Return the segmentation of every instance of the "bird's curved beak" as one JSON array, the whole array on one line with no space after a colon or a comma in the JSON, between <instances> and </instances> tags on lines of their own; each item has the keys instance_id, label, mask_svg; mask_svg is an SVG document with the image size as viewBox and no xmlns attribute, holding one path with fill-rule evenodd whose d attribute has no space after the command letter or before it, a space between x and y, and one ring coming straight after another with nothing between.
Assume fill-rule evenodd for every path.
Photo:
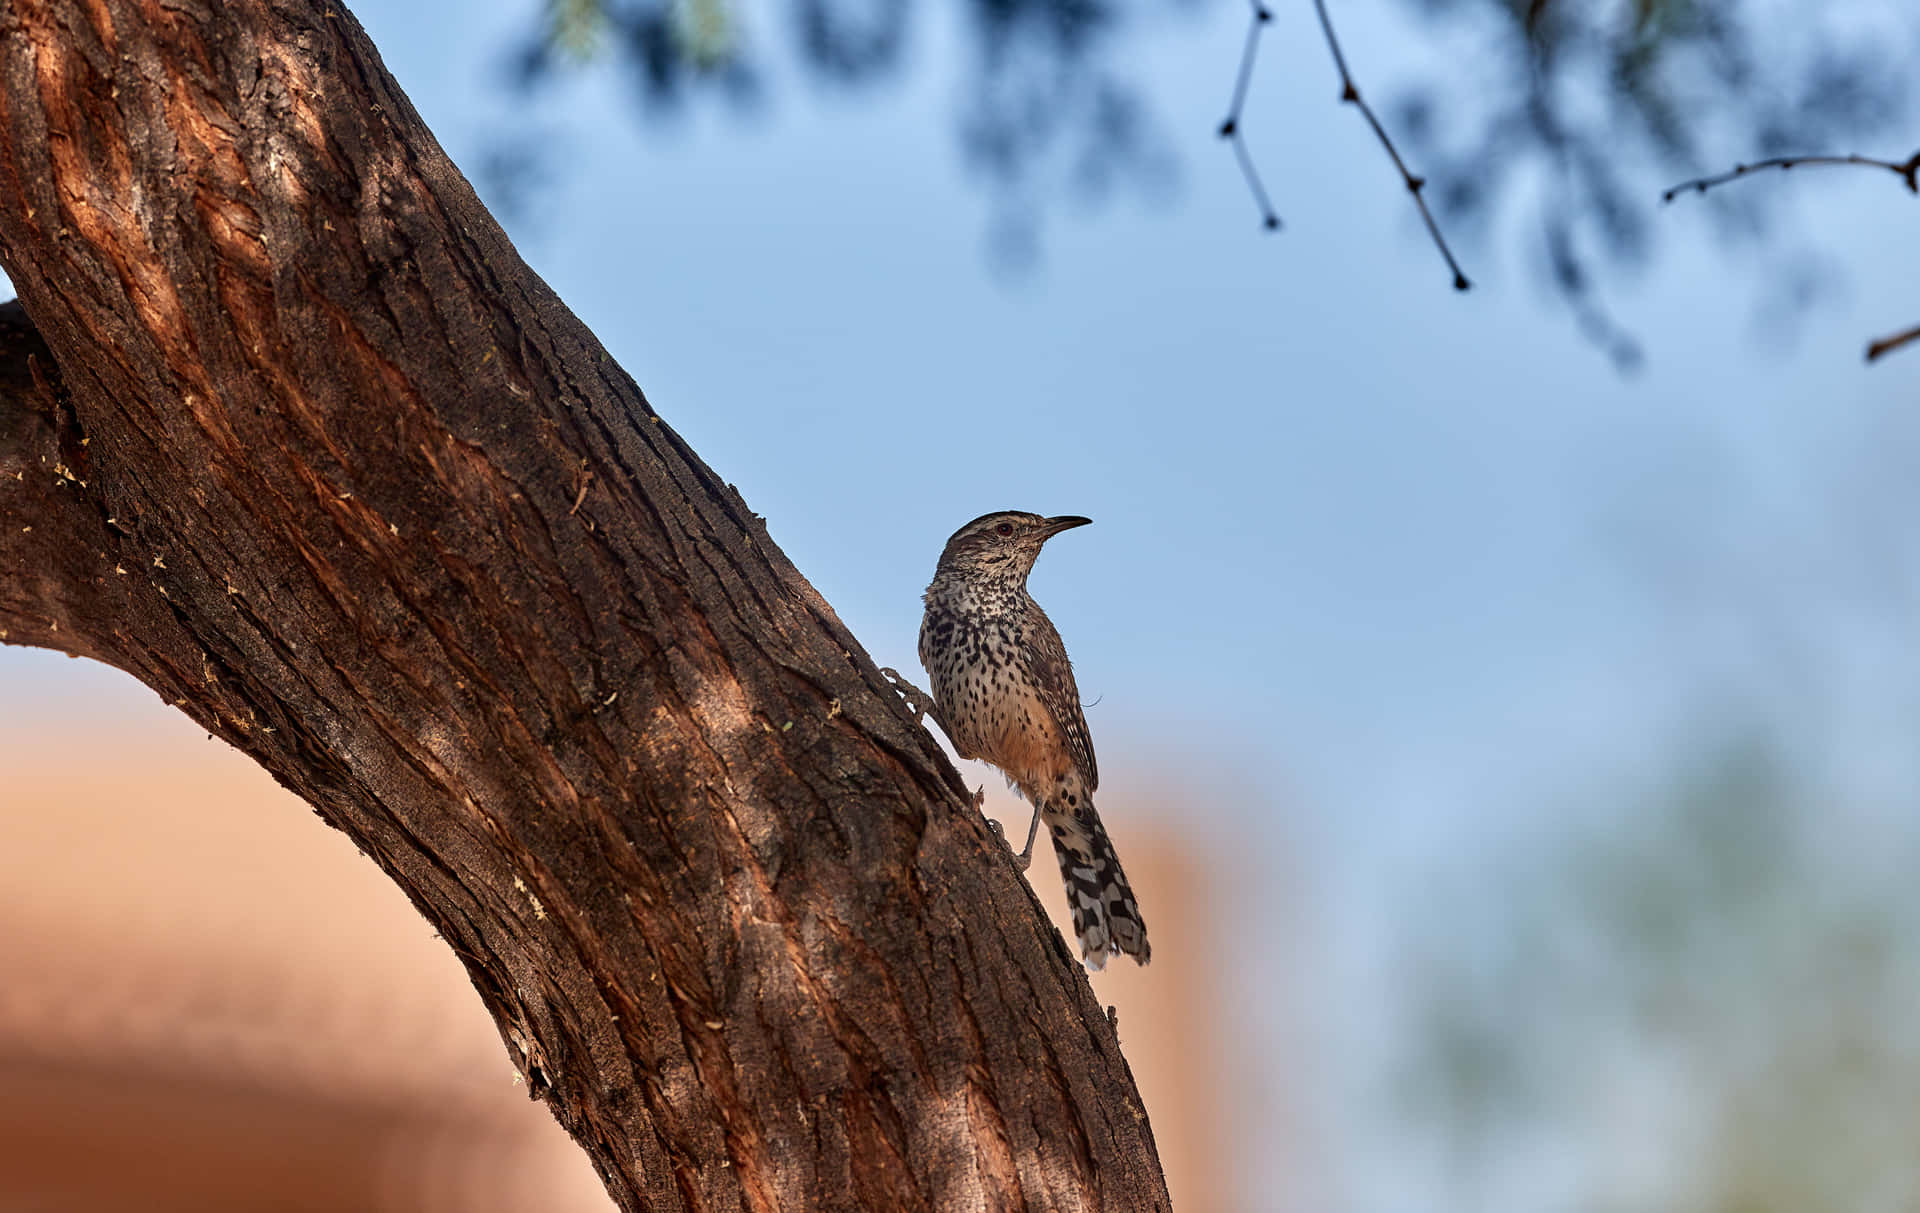
<instances>
[{"instance_id":1,"label":"bird's curved beak","mask_svg":"<svg viewBox=\"0 0 1920 1213\"><path fill-rule=\"evenodd\" d=\"M1045 519L1045 534L1042 538L1050 538L1054 535L1066 530L1090 524L1092 520L1081 516L1058 516Z\"/></svg>"}]
</instances>

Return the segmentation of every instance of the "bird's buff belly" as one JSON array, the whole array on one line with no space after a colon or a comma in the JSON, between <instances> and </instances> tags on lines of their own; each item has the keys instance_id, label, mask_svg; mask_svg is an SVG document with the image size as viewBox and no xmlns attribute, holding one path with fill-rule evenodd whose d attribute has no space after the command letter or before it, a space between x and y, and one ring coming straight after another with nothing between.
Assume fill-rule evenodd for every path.
<instances>
[{"instance_id":1,"label":"bird's buff belly","mask_svg":"<svg viewBox=\"0 0 1920 1213\"><path fill-rule=\"evenodd\" d=\"M1049 709L1034 695L1001 697L989 711L955 722L963 757L980 758L996 766L1024 791L1033 790L1042 794L1065 775L1070 758Z\"/></svg>"}]
</instances>

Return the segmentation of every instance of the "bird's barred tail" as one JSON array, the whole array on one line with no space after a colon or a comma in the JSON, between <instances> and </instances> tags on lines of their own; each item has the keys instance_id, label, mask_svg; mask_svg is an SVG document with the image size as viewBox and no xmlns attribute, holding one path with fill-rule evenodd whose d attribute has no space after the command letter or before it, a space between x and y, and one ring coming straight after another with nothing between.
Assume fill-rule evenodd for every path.
<instances>
[{"instance_id":1,"label":"bird's barred tail","mask_svg":"<svg viewBox=\"0 0 1920 1213\"><path fill-rule=\"evenodd\" d=\"M1089 798L1076 786L1073 797L1058 796L1042 810L1065 883L1068 904L1084 962L1091 969L1102 970L1109 955L1128 954L1143 966L1151 959L1146 929L1133 893L1111 843Z\"/></svg>"}]
</instances>

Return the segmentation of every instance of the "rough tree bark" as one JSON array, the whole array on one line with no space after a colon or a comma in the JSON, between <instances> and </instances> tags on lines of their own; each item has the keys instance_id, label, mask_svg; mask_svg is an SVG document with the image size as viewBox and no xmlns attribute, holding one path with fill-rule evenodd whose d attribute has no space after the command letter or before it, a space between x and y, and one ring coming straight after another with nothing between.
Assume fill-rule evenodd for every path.
<instances>
[{"instance_id":1,"label":"rough tree bark","mask_svg":"<svg viewBox=\"0 0 1920 1213\"><path fill-rule=\"evenodd\" d=\"M633 382L519 258L388 75L352 16L327 0L15 0L0 11L0 258L20 297L0 318L0 639L93 657L124 669L265 766L387 871L459 954L530 1086L577 1137L625 1209L1163 1209L1168 1201L1138 1093L1090 986L928 736L913 725L855 640L768 539L761 523L653 412Z\"/></svg>"}]
</instances>

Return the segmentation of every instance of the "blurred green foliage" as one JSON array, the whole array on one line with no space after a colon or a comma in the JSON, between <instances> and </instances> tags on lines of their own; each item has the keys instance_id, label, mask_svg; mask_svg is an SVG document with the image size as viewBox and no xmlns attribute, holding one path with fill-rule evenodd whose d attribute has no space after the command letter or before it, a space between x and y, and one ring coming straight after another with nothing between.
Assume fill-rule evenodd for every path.
<instances>
[{"instance_id":1,"label":"blurred green foliage","mask_svg":"<svg viewBox=\"0 0 1920 1213\"><path fill-rule=\"evenodd\" d=\"M1628 823L1573 830L1527 853L1491 862L1498 898L1473 925L1450 920L1447 937L1422 939L1408 968L1410 1057L1400 1090L1413 1127L1442 1150L1460 1208L1825 1213L1913 1208L1920 1197L1920 1157L1910 1148L1920 1111L1920 894L1883 845L1911 849L1912 838L1837 845L1822 833L1830 814L1766 734L1749 734L1687 759ZM1524 1203L1501 1204L1521 1187L1532 1193Z\"/></svg>"}]
</instances>

